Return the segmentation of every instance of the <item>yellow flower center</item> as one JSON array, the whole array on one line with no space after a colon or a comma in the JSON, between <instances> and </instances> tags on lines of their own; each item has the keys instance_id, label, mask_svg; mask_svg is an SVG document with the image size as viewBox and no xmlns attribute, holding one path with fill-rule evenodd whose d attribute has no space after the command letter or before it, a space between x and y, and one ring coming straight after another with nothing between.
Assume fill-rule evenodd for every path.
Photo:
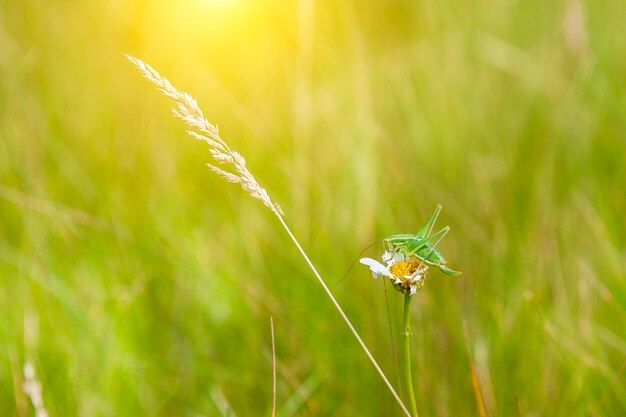
<instances>
[{"instance_id":1,"label":"yellow flower center","mask_svg":"<svg viewBox=\"0 0 626 417\"><path fill-rule=\"evenodd\" d=\"M409 258L406 260L400 261L392 265L389 269L392 275L402 280L405 280L405 277L410 277L415 270L419 267L419 264L415 258Z\"/></svg>"}]
</instances>

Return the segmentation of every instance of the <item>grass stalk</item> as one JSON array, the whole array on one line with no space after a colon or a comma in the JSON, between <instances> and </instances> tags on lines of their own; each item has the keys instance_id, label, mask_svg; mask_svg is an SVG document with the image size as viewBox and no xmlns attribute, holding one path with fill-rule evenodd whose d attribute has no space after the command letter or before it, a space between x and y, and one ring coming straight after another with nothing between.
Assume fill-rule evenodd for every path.
<instances>
[{"instance_id":1,"label":"grass stalk","mask_svg":"<svg viewBox=\"0 0 626 417\"><path fill-rule=\"evenodd\" d=\"M469 335L467 327L467 323L464 319L463 324L463 330L465 342L466 351L470 367L471 378L472 382L473 390L477 405L479 417L487 417L487 414L482 392L475 365L472 356L470 346ZM516 401L519 408L519 400L516 395Z\"/></svg>"},{"instance_id":2,"label":"grass stalk","mask_svg":"<svg viewBox=\"0 0 626 417\"><path fill-rule=\"evenodd\" d=\"M274 318L270 317L271 336L272 346L272 370L273 378L272 401L272 411L271 416L274 417L276 416L276 407L277 389L276 366L276 356L275 339L273 319Z\"/></svg>"},{"instance_id":3,"label":"grass stalk","mask_svg":"<svg viewBox=\"0 0 626 417\"><path fill-rule=\"evenodd\" d=\"M287 225L278 211L273 210L274 214L277 216L283 227L290 237L304 259L335 307L365 353L376 370L379 374L401 408L404 413L409 417L412 415L402 401L400 397L393 387L383 371L365 344L336 299L300 244Z\"/></svg>"},{"instance_id":4,"label":"grass stalk","mask_svg":"<svg viewBox=\"0 0 626 417\"><path fill-rule=\"evenodd\" d=\"M386 310L387 310L387 315L389 332L391 349L393 362L395 366L396 382L398 387L402 387L400 376L400 365L398 359L398 351L396 347L395 338L392 322L391 314L391 310L389 304L387 288L387 280L382 280L384 290Z\"/></svg>"},{"instance_id":5,"label":"grass stalk","mask_svg":"<svg viewBox=\"0 0 626 417\"><path fill-rule=\"evenodd\" d=\"M410 327L410 310L411 294L405 294L404 303L404 321L403 319L404 330L403 337L404 335L405 365L406 386L410 400L411 410L414 417L418 417L417 407L413 384L411 361L411 357L410 338L411 334Z\"/></svg>"},{"instance_id":6,"label":"grass stalk","mask_svg":"<svg viewBox=\"0 0 626 417\"><path fill-rule=\"evenodd\" d=\"M187 133L195 139L203 141L209 145L209 152L217 164L226 167L226 170L211 164L206 164L209 168L228 182L239 184L252 197L258 199L274 213L313 273L350 330L406 416L411 417L410 413L352 324L302 247L283 219L281 207L271 199L267 191L259 185L252 173L248 170L244 157L239 153L231 149L225 141L220 137L218 128L206 119L196 100L189 94L178 90L164 77L146 63L127 54L128 59L132 62L145 78L154 84L159 91L173 100L176 104L173 110L174 115L183 121L189 129Z\"/></svg>"}]
</instances>

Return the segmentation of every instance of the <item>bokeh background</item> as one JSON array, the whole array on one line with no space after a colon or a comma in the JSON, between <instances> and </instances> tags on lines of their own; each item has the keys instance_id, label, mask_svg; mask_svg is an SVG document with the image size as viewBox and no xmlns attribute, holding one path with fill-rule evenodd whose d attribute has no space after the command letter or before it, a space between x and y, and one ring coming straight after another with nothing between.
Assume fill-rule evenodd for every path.
<instances>
[{"instance_id":1,"label":"bokeh background","mask_svg":"<svg viewBox=\"0 0 626 417\"><path fill-rule=\"evenodd\" d=\"M440 202L444 208L438 224L453 229L440 246L452 266L465 272L458 280L435 272L413 302L415 387L421 416L479 415L472 388L468 343L489 415L551 416L620 415L626 413L626 36L626 4L622 1L403 1L343 2L222 0L148 1L17 1L0 3L0 415L29 416L34 412L21 387L25 360L34 364L50 416L270 416L272 392L270 316L275 320L279 416L400 416L400 411L272 214L238 187L224 182L205 167L210 158L205 145L186 136L182 124L170 116L170 103L143 80L122 54L130 53L151 63L178 87L193 94L225 139L247 157L251 171L283 208L288 222L394 383L398 380L398 348L402 296L386 289L358 264L341 280L360 250L392 233L416 232ZM365 253L375 258L383 250L379 244Z\"/></svg>"}]
</instances>

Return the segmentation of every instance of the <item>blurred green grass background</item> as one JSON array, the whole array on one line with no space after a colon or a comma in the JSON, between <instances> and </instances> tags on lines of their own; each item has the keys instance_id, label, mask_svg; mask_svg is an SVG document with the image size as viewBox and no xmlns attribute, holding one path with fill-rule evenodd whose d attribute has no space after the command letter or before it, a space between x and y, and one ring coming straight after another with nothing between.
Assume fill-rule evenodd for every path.
<instances>
[{"instance_id":1,"label":"blurred green grass background","mask_svg":"<svg viewBox=\"0 0 626 417\"><path fill-rule=\"evenodd\" d=\"M438 223L453 228L441 246L452 266L465 272L458 280L434 272L413 302L415 386L421 416L478 415L463 331L466 321L470 346L489 415L623 415L626 411L626 189L625 2L539 1L347 2L160 1L48 2L25 0L0 3L0 414L7 416L33 415L21 387L23 362L31 360L41 381L50 416L157 416L270 415L272 388L270 316L274 317L277 343L279 416L364 416L401 415L397 407L271 213L237 187L222 181L203 165L211 159L204 145L185 136L182 124L167 113L170 103L141 78L122 53L145 59L181 89L191 93L227 141L247 158L251 171L283 208L293 229L392 380L397 378L392 340L398 341L402 296L388 293L394 335L390 336L384 289L360 264L337 284L361 249L393 233L415 232L440 202L445 207ZM380 246L366 253L377 257Z\"/></svg>"}]
</instances>

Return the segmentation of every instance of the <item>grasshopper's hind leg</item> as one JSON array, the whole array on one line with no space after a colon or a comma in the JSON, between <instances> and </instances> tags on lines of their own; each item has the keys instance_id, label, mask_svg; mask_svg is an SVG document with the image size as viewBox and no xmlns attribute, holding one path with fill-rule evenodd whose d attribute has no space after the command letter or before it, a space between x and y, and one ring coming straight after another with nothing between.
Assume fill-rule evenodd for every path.
<instances>
[{"instance_id":1,"label":"grasshopper's hind leg","mask_svg":"<svg viewBox=\"0 0 626 417\"><path fill-rule=\"evenodd\" d=\"M425 256L419 256L420 262L418 269L420 269L423 267L425 262L431 254L435 251L437 246L439 243L446 235L449 231L450 230L449 226L445 227L439 231L429 236L429 238L437 238L437 240L432 244L432 248L430 250Z\"/></svg>"},{"instance_id":2,"label":"grasshopper's hind leg","mask_svg":"<svg viewBox=\"0 0 626 417\"><path fill-rule=\"evenodd\" d=\"M438 216L442 209L442 205L438 204L435 211L428 221L426 223L417 233L418 236L422 238L429 237L431 233Z\"/></svg>"},{"instance_id":3,"label":"grasshopper's hind leg","mask_svg":"<svg viewBox=\"0 0 626 417\"><path fill-rule=\"evenodd\" d=\"M406 256L410 256L414 255L417 251L423 247L425 243L434 239L438 239L433 245L433 250L437 245L450 230L448 225L437 232L428 236L427 238L419 239L419 243L416 243L406 254Z\"/></svg>"}]
</instances>

